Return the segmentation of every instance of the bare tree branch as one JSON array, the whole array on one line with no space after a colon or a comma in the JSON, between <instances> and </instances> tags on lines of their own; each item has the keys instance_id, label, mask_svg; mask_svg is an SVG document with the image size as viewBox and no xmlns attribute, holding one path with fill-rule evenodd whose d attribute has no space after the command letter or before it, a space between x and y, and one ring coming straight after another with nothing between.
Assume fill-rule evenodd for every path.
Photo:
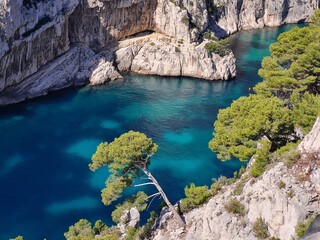
<instances>
[{"instance_id":1,"label":"bare tree branch","mask_svg":"<svg viewBox=\"0 0 320 240\"><path fill-rule=\"evenodd\" d=\"M148 199L155 196L160 195L162 194L159 192L156 193L149 196L148 195Z\"/></svg>"},{"instance_id":2,"label":"bare tree branch","mask_svg":"<svg viewBox=\"0 0 320 240\"><path fill-rule=\"evenodd\" d=\"M133 186L133 187L137 187L147 185L152 185L150 184L155 185L153 182L146 182L148 183L138 184Z\"/></svg>"}]
</instances>

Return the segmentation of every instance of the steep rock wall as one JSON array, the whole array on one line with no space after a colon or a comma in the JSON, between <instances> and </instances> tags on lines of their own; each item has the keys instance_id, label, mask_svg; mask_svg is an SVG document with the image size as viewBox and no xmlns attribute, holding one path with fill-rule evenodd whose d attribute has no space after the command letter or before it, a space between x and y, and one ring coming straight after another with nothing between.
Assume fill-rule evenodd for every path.
<instances>
[{"instance_id":1,"label":"steep rock wall","mask_svg":"<svg viewBox=\"0 0 320 240\"><path fill-rule=\"evenodd\" d=\"M137 33L154 29L154 13L157 6L157 0L151 0L147 1L141 0L112 0L108 1L80 0L80 3L73 14L70 17L70 41L73 43L81 43L92 48L99 49L106 46L110 43L120 40Z\"/></svg>"},{"instance_id":2,"label":"steep rock wall","mask_svg":"<svg viewBox=\"0 0 320 240\"><path fill-rule=\"evenodd\" d=\"M179 228L171 217L172 213L164 211L154 235L154 240L170 240L186 239L190 240L194 239L205 240L228 240L232 239L239 240L254 240L258 239L255 235L253 229L254 222L259 218L265 220L270 237L275 237L284 240L298 239L295 232L296 226L311 216L319 214L320 200L319 184L320 162L320 158L319 154L320 144L319 138L320 132L320 117L318 117L311 132L307 135L298 147L303 156L290 170L281 161L275 164L258 179L247 179L247 173L244 174L241 181L246 181L244 185L243 190L240 194L235 194L235 190L239 191L238 182L224 187L221 193L213 197L207 204L184 215L187 227L186 229ZM235 199L244 205L244 215L230 213L226 210L225 206L231 199ZM318 231L314 235L319 236L319 229ZM319 239L316 237L307 239Z\"/></svg>"},{"instance_id":3,"label":"steep rock wall","mask_svg":"<svg viewBox=\"0 0 320 240\"><path fill-rule=\"evenodd\" d=\"M294 23L308 21L313 12L318 8L318 0L279 0L275 1L255 0L214 0L214 29L222 35L227 35L243 29L248 29L261 28L266 26L270 27L279 26L288 23Z\"/></svg>"},{"instance_id":4,"label":"steep rock wall","mask_svg":"<svg viewBox=\"0 0 320 240\"><path fill-rule=\"evenodd\" d=\"M43 94L52 89L64 88L63 81L67 86L86 83L93 73L92 83L100 83L120 77L115 67L123 71L132 71L148 74L154 74L174 76L188 76L209 79L227 79L235 76L235 60L232 54L224 57L204 52L204 45L200 44L202 40L202 34L210 27L222 35L244 29L278 25L289 22L295 22L307 19L316 7L316 0L301 0L297 1L283 0L271 1L255 0L218 0L214 1L214 14L207 12L207 1L177 0L48 0L2 0L0 4L0 105L11 103L5 95L13 91L19 91L19 101ZM146 31L153 31L170 39L169 43L157 38L132 47L126 50L121 50L120 42L128 38L134 38L136 34ZM108 58L102 65L96 61L92 54L106 50L120 53L130 51L129 61L120 54L116 54L117 60ZM55 79L51 73L44 73L44 70L64 69L82 69L86 74L76 74L74 70L72 75L61 74L65 79ZM27 87L35 84L33 75L39 72L37 82L44 82L43 87L52 86L57 87L45 89L38 88L39 94L28 91ZM87 59L81 57L77 58L84 62L80 63L68 58L72 56L68 51L79 52L91 51ZM168 68L170 62L175 62L178 69ZM147 56L149 50L161 53ZM150 47L150 43L157 43L156 47ZM98 81L98 76L103 76L104 80ZM103 68L108 66L109 70L104 72ZM177 48L182 51L178 55ZM67 65L59 66L62 62Z\"/></svg>"},{"instance_id":5,"label":"steep rock wall","mask_svg":"<svg viewBox=\"0 0 320 240\"><path fill-rule=\"evenodd\" d=\"M48 2L40 3L38 7L34 7L30 8L23 4L23 0L5 0L0 3L0 38L2 42L0 42L0 91L9 86L19 83L27 77L37 72L40 67L64 53L69 49L68 24L68 16L74 9L78 3L76 0L70 0L56 1L55 5Z\"/></svg>"}]
</instances>

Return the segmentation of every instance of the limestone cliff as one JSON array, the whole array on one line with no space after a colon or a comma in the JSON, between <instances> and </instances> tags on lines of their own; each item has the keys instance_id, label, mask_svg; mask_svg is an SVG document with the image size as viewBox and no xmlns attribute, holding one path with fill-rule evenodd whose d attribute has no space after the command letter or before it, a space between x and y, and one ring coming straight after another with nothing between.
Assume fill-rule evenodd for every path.
<instances>
[{"instance_id":1,"label":"limestone cliff","mask_svg":"<svg viewBox=\"0 0 320 240\"><path fill-rule=\"evenodd\" d=\"M280 0L274 1L250 1L240 0L226 1L222 0L208 1L176 0L69 0L2 0L0 4L0 105L21 101L25 99L45 94L49 91L73 85L86 84L89 80L91 84L100 84L110 80L121 78L120 71L131 71L147 74L154 74L170 76L186 76L204 78L210 80L231 78L235 76L235 60L232 53L222 56L205 51L202 36L208 28L215 30L217 35L225 35L243 29L280 25L284 23L307 20L310 15L317 7L317 0L299 1ZM141 39L140 33L144 34Z\"/></svg>"},{"instance_id":2,"label":"limestone cliff","mask_svg":"<svg viewBox=\"0 0 320 240\"><path fill-rule=\"evenodd\" d=\"M199 45L199 34L206 29L208 22L205 2L198 3L193 6L187 1L176 2L167 0L151 0L147 1L137 0L65 0L61 1L33 0L4 0L0 4L0 105L21 101L25 99L45 94L49 91L73 85L84 84L89 80L91 84L99 84L122 77L118 71L133 71L148 74L155 74L171 76L189 76L210 79L227 79L235 76L235 60L232 54L224 57L204 52L204 45ZM142 33L148 34L154 32L163 37L153 39L149 37L138 44L134 41L130 41L130 50L126 51L121 49L121 42L127 38L136 39L135 34ZM158 44L152 51L167 53L168 48L170 53L164 58L142 57L148 54L150 44ZM177 59L179 60L170 70L164 66ZM198 25L191 27L191 20ZM179 47L183 52L177 53ZM117 61L114 60L116 50ZM133 55L127 56L128 51ZM178 69L172 68L179 65ZM190 7L185 8L184 4Z\"/></svg>"},{"instance_id":3,"label":"limestone cliff","mask_svg":"<svg viewBox=\"0 0 320 240\"><path fill-rule=\"evenodd\" d=\"M213 28L222 35L227 35L243 29L248 29L279 26L288 23L294 23L308 21L313 12L317 9L319 4L317 0L298 0L300 1L286 0L269 1L261 0L214 0L214 10L212 14L213 18Z\"/></svg>"},{"instance_id":4,"label":"limestone cliff","mask_svg":"<svg viewBox=\"0 0 320 240\"><path fill-rule=\"evenodd\" d=\"M170 212L163 214L158 228L153 239L160 240L176 239L223 240L235 239L244 240L257 239L253 231L253 224L258 218L262 218L266 223L270 238L271 236L285 240L297 239L295 232L295 228L299 222L303 222L307 218L315 214L319 214L320 198L319 179L320 159L318 151L320 147L319 134L320 136L320 116L316 122L312 130L304 139L299 148L302 154L302 158L298 161L292 169L288 169L282 162L275 164L258 179L248 179L245 173L239 181L246 181L242 193L238 195L233 191L237 188L238 182L224 188L222 192L214 197L206 204L200 208L185 214L185 218L187 226L184 230L177 227L173 219L170 218ZM228 212L225 207L226 203L231 199L235 199L244 205L244 215L235 214ZM319 238L310 236L308 239L317 239ZM312 234L319 237L319 233Z\"/></svg>"}]
</instances>

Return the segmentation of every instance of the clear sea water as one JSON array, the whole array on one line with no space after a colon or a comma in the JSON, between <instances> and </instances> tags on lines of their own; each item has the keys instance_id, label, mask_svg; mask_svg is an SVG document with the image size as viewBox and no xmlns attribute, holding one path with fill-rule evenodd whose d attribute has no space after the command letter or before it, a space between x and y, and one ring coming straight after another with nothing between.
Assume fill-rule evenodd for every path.
<instances>
[{"instance_id":1,"label":"clear sea water","mask_svg":"<svg viewBox=\"0 0 320 240\"><path fill-rule=\"evenodd\" d=\"M27 240L50 239L55 240L64 239L63 234L70 226L82 217L92 221L100 219L112 225L110 214L115 205L107 207L100 202L100 192L108 175L106 168L93 173L88 168L88 163L99 142L108 141L131 129L145 133L159 145L159 150L152 158L150 169L167 194L170 200L174 202L183 197L184 187L191 182L200 185L213 183L211 179L223 175L230 176L241 166L238 160L223 162L216 159L216 155L208 149L208 143L212 136L213 125L219 109L226 107L235 99L244 95L248 95L254 85L261 80L257 74L262 57L268 55L269 44L274 42L280 33L289 29L293 25L277 28L269 28L238 33L231 37L233 49L237 58L238 74L236 79L229 81L207 81L190 78L176 78L134 75L126 75L124 81L116 81L100 87L62 90L37 99L6 107L0 109L0 240L21 235ZM141 189L151 194L155 192L152 186ZM125 196L131 195L136 189L127 189ZM151 209L157 209L158 199L152 204ZM145 213L143 219L149 215Z\"/></svg>"}]
</instances>

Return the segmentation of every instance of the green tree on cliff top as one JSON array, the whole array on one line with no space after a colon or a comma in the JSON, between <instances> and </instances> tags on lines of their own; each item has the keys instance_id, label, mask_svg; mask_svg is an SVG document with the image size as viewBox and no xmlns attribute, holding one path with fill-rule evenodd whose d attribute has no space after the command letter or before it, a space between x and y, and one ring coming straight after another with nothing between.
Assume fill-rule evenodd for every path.
<instances>
[{"instance_id":1,"label":"green tree on cliff top","mask_svg":"<svg viewBox=\"0 0 320 240\"><path fill-rule=\"evenodd\" d=\"M230 107L219 111L218 118L214 125L215 128L214 137L209 143L209 147L212 151L217 152L217 157L222 160L228 160L234 157L238 157L241 161L245 161L256 153L258 149L258 143L263 137L275 144L281 144L293 130L292 118L289 109L284 106L284 102L275 97L267 98L261 95L254 94L247 97L242 97L232 103Z\"/></svg>"}]
</instances>

